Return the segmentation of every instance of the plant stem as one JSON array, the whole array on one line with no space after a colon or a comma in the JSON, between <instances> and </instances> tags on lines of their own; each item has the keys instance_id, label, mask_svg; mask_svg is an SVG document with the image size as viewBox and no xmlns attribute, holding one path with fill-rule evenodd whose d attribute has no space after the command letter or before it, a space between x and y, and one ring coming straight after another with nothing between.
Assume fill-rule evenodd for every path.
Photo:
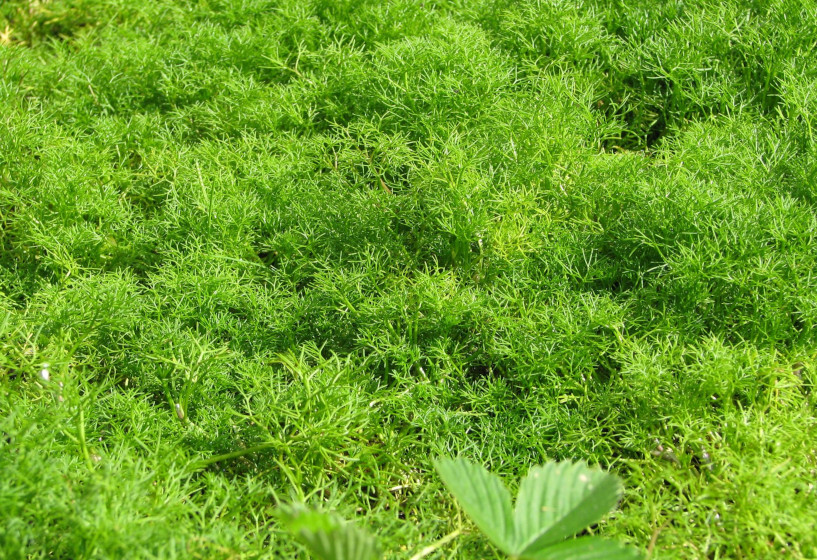
<instances>
[{"instance_id":1,"label":"plant stem","mask_svg":"<svg viewBox=\"0 0 817 560\"><path fill-rule=\"evenodd\" d=\"M434 543L425 547L413 556L412 556L410 560L419 560L429 555L453 540L461 534L461 530L458 529L443 537Z\"/></svg>"},{"instance_id":2,"label":"plant stem","mask_svg":"<svg viewBox=\"0 0 817 560\"><path fill-rule=\"evenodd\" d=\"M195 471L200 470L220 461L232 459L256 452L276 447L281 444L278 442L267 442L248 448L238 450L228 453L197 461L193 463L189 467L191 471Z\"/></svg>"},{"instance_id":3,"label":"plant stem","mask_svg":"<svg viewBox=\"0 0 817 560\"><path fill-rule=\"evenodd\" d=\"M82 455L90 471L94 469L94 465L87 446L84 424L84 412L80 404L78 418L78 441Z\"/></svg>"}]
</instances>

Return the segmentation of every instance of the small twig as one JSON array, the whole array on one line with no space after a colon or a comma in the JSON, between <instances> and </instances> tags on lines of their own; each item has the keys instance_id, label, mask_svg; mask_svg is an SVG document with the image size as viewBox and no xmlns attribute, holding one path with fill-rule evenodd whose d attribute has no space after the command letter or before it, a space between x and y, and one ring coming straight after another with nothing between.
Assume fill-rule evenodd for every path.
<instances>
[{"instance_id":1,"label":"small twig","mask_svg":"<svg viewBox=\"0 0 817 560\"><path fill-rule=\"evenodd\" d=\"M652 558L653 551L657 543L658 538L662 530L668 525L669 521L665 521L662 525L655 529L651 537L646 553L647 558Z\"/></svg>"},{"instance_id":2,"label":"small twig","mask_svg":"<svg viewBox=\"0 0 817 560\"><path fill-rule=\"evenodd\" d=\"M95 103L97 106L101 106L98 98L95 92L92 87L91 83L89 81L88 86L89 90L93 98Z\"/></svg>"}]
</instances>

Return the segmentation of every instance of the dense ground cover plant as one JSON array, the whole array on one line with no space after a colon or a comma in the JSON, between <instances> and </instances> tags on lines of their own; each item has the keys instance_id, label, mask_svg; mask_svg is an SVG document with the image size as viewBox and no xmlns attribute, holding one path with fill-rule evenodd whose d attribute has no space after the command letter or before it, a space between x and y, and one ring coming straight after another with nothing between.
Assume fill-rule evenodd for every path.
<instances>
[{"instance_id":1,"label":"dense ground cover plant","mask_svg":"<svg viewBox=\"0 0 817 560\"><path fill-rule=\"evenodd\" d=\"M817 182L817 57L817 4L803 0L728 1L282 0L5 0L0 7L0 546L7 558L274 558L303 554L276 520L277 505L295 500L337 512L381 536L394 558L407 558L462 524L429 457L463 456L510 480L549 460L582 460L617 473L627 487L620 509L596 530L601 536L634 544L660 558L810 558L817 556L813 520L817 514L814 379L817 362ZM439 557L490 558L498 554L474 534L433 552Z\"/></svg>"}]
</instances>

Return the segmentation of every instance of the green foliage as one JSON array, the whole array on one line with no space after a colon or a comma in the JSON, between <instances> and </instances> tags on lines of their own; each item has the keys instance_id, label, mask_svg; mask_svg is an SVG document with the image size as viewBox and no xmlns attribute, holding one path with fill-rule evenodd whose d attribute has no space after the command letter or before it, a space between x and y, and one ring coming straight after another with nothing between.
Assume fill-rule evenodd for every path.
<instances>
[{"instance_id":1,"label":"green foliage","mask_svg":"<svg viewBox=\"0 0 817 560\"><path fill-rule=\"evenodd\" d=\"M814 432L817 325L817 146L815 142L817 10L814 1L382 0L10 0L0 1L0 513L0 558L297 558L300 549L277 530L276 505L292 499L366 521L398 559L459 529L457 511L429 467L428 456L459 456L483 465L505 480L518 480L531 465L566 459L601 466L627 483L621 506L592 536L651 548L659 558L817 558ZM466 534L450 543L450 557L491 558L499 554L486 539Z\"/></svg>"},{"instance_id":2,"label":"green foliage","mask_svg":"<svg viewBox=\"0 0 817 560\"><path fill-rule=\"evenodd\" d=\"M298 508L284 513L284 520L289 530L301 540L315 557L321 560L376 560L381 557L374 537L331 515Z\"/></svg>"},{"instance_id":3,"label":"green foliage","mask_svg":"<svg viewBox=\"0 0 817 560\"><path fill-rule=\"evenodd\" d=\"M98 24L96 17L100 7L96 0L7 0L0 8L0 26L5 28L2 32L3 43L19 42L24 44L35 45L48 40L65 40Z\"/></svg>"},{"instance_id":4,"label":"green foliage","mask_svg":"<svg viewBox=\"0 0 817 560\"><path fill-rule=\"evenodd\" d=\"M445 459L437 462L436 467L444 483L484 534L499 548L511 557L528 559L551 558L638 558L638 553L591 537L560 544L566 539L596 523L617 504L621 494L621 483L615 476L596 470L589 469L581 463L555 462L532 468L521 482L515 506L512 510L510 494L500 479L483 468L464 460Z\"/></svg>"},{"instance_id":5,"label":"green foliage","mask_svg":"<svg viewBox=\"0 0 817 560\"><path fill-rule=\"evenodd\" d=\"M598 470L589 469L582 463L554 462L532 468L520 484L516 507L512 512L510 494L499 478L480 466L461 459L441 459L436 462L437 471L445 484L479 528L495 545L512 558L536 560L544 559L589 560L606 558L623 560L641 558L636 549L628 549L617 543L593 537L565 540L601 520L602 516L616 506L621 494L621 483L616 477ZM319 560L343 560L349 558L376 560L379 556L374 538L334 516L295 506L281 511L289 531L297 536ZM412 558L421 558L448 541L448 536L434 546L428 547Z\"/></svg>"}]
</instances>

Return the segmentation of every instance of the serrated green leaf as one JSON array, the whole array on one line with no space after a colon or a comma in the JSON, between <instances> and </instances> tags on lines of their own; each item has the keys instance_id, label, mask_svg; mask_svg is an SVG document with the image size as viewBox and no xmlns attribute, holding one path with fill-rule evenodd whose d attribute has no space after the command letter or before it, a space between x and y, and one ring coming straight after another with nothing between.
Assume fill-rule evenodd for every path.
<instances>
[{"instance_id":1,"label":"serrated green leaf","mask_svg":"<svg viewBox=\"0 0 817 560\"><path fill-rule=\"evenodd\" d=\"M642 558L641 552L634 548L625 546L619 543L597 537L582 537L584 538L573 539L541 549L534 553L518 556L522 560L637 560Z\"/></svg>"},{"instance_id":2,"label":"serrated green leaf","mask_svg":"<svg viewBox=\"0 0 817 560\"><path fill-rule=\"evenodd\" d=\"M516 534L515 555L530 555L548 546L561 541L597 522L618 503L623 488L618 478L602 471L588 468L584 463L559 462L532 468L521 483L514 513L514 519Z\"/></svg>"},{"instance_id":3,"label":"serrated green leaf","mask_svg":"<svg viewBox=\"0 0 817 560\"><path fill-rule=\"evenodd\" d=\"M349 523L342 520L335 516L302 508L295 508L288 511L282 512L282 518L287 527L300 541L304 543L314 557L320 560L378 560L380 556L379 548L373 536Z\"/></svg>"},{"instance_id":4,"label":"serrated green leaf","mask_svg":"<svg viewBox=\"0 0 817 560\"><path fill-rule=\"evenodd\" d=\"M483 467L461 459L439 459L435 465L440 477L466 513L486 536L492 542L505 553L513 554L514 536L513 519L510 493L499 477L490 473Z\"/></svg>"}]
</instances>

